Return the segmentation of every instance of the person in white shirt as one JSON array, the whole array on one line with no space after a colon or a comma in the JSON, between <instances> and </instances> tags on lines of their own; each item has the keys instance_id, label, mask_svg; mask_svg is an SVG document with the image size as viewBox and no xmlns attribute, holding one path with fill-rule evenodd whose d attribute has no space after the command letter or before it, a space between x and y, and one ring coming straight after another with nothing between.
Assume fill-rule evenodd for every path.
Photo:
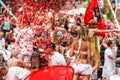
<instances>
[{"instance_id":1,"label":"person in white shirt","mask_svg":"<svg viewBox=\"0 0 120 80\"><path fill-rule=\"evenodd\" d=\"M52 44L52 48L48 48L46 51L49 55L49 60L50 58L49 65L50 66L63 65L67 65L66 62L66 61L63 55L59 53L59 52L55 50L55 44Z\"/></svg>"},{"instance_id":2,"label":"person in white shirt","mask_svg":"<svg viewBox=\"0 0 120 80\"><path fill-rule=\"evenodd\" d=\"M24 68L20 67L10 67L8 70L8 72L6 76L6 80L20 80L18 79L23 80L30 74L30 71Z\"/></svg>"},{"instance_id":3,"label":"person in white shirt","mask_svg":"<svg viewBox=\"0 0 120 80\"><path fill-rule=\"evenodd\" d=\"M116 58L114 57L116 56L112 49L114 46L114 44L110 39L107 44L108 46L108 47L105 51L104 57L105 55L105 60L103 68L103 73L105 74L103 74L106 80L110 80L110 76L113 75L115 75L115 68L116 70L115 61Z\"/></svg>"},{"instance_id":4,"label":"person in white shirt","mask_svg":"<svg viewBox=\"0 0 120 80\"><path fill-rule=\"evenodd\" d=\"M10 51L6 50L5 47L5 40L2 36L4 35L2 34L4 33L0 32L0 52L3 56L4 61L8 61L6 60L10 59L11 55Z\"/></svg>"},{"instance_id":5,"label":"person in white shirt","mask_svg":"<svg viewBox=\"0 0 120 80\"><path fill-rule=\"evenodd\" d=\"M6 61L11 58L11 52L7 50L3 50L5 49L1 50L0 49L0 53L4 54L3 55L3 57L4 61Z\"/></svg>"},{"instance_id":6,"label":"person in white shirt","mask_svg":"<svg viewBox=\"0 0 120 80\"><path fill-rule=\"evenodd\" d=\"M5 40L2 36L4 35L2 34L4 33L0 32L0 49L3 49L5 46Z\"/></svg>"},{"instance_id":7,"label":"person in white shirt","mask_svg":"<svg viewBox=\"0 0 120 80\"><path fill-rule=\"evenodd\" d=\"M9 68L4 65L1 65L0 68L0 78L2 78L4 80L24 80L31 72L30 71L26 69L21 67L16 67L18 66L14 67L11 67Z\"/></svg>"},{"instance_id":8,"label":"person in white shirt","mask_svg":"<svg viewBox=\"0 0 120 80\"><path fill-rule=\"evenodd\" d=\"M19 59L27 63L31 62L30 61L30 56L32 55L33 51L33 41L34 33L32 28L27 26L26 28L19 29L21 30L19 31L17 37L17 41L15 41L15 46L17 43L18 45L14 47L16 48L15 49L20 51L20 54L18 55Z\"/></svg>"},{"instance_id":9,"label":"person in white shirt","mask_svg":"<svg viewBox=\"0 0 120 80\"><path fill-rule=\"evenodd\" d=\"M69 17L69 22L68 26L69 24L69 28L70 30L72 26L75 25L75 20L74 15L71 14Z\"/></svg>"}]
</instances>

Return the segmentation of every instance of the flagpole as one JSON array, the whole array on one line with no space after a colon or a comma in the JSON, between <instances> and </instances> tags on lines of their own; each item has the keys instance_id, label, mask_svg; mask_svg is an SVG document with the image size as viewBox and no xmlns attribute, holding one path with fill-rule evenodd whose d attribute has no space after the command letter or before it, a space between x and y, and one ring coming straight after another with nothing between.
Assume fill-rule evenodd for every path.
<instances>
[{"instance_id":1,"label":"flagpole","mask_svg":"<svg viewBox=\"0 0 120 80\"><path fill-rule=\"evenodd\" d=\"M109 5L113 15L116 23L116 27L120 30L119 23L113 10L111 4L109 0L107 0L107 1Z\"/></svg>"},{"instance_id":2,"label":"flagpole","mask_svg":"<svg viewBox=\"0 0 120 80\"><path fill-rule=\"evenodd\" d=\"M15 20L18 21L17 19L13 14L6 6L1 0L0 0L0 4L11 14L9 15L12 15Z\"/></svg>"}]
</instances>

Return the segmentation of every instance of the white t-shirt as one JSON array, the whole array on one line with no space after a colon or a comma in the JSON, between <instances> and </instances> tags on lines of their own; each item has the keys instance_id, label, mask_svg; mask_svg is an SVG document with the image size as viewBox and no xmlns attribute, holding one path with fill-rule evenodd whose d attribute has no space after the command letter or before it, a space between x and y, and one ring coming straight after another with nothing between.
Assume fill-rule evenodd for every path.
<instances>
[{"instance_id":1,"label":"white t-shirt","mask_svg":"<svg viewBox=\"0 0 120 80\"><path fill-rule=\"evenodd\" d=\"M33 50L33 42L34 34L33 30L29 27L29 28L22 29L18 32L17 41L17 42L15 42L15 46L16 44L15 49L20 51L20 54L18 55L19 59L24 61L25 62L29 62L31 54L32 54ZM30 56L25 56L25 55L29 55ZM18 43L16 43L19 42L19 46L18 44L17 46ZM24 56L24 60L23 58Z\"/></svg>"},{"instance_id":2,"label":"white t-shirt","mask_svg":"<svg viewBox=\"0 0 120 80\"><path fill-rule=\"evenodd\" d=\"M1 39L0 40L0 49L4 49L2 48L5 47L5 39L3 38Z\"/></svg>"},{"instance_id":3,"label":"white t-shirt","mask_svg":"<svg viewBox=\"0 0 120 80\"><path fill-rule=\"evenodd\" d=\"M71 27L75 25L75 21L74 17L70 17L69 19L69 23L68 26L70 30L71 28Z\"/></svg>"},{"instance_id":4,"label":"white t-shirt","mask_svg":"<svg viewBox=\"0 0 120 80\"><path fill-rule=\"evenodd\" d=\"M115 68L115 64L114 60L108 57L110 55L112 55L112 49L109 48L105 50L105 55L104 53L105 57L105 61L104 64L107 68L108 69L113 70Z\"/></svg>"},{"instance_id":5,"label":"white t-shirt","mask_svg":"<svg viewBox=\"0 0 120 80\"><path fill-rule=\"evenodd\" d=\"M56 51L55 51L51 57L50 65L66 65L66 61L63 55Z\"/></svg>"},{"instance_id":6,"label":"white t-shirt","mask_svg":"<svg viewBox=\"0 0 120 80\"><path fill-rule=\"evenodd\" d=\"M103 77L107 78L106 79L106 80L110 80L110 76L115 74L115 69L116 69L114 60L110 58L109 59L109 55L112 55L112 49L108 48L105 50L105 52L104 57L105 55L105 60L103 70Z\"/></svg>"},{"instance_id":7,"label":"white t-shirt","mask_svg":"<svg viewBox=\"0 0 120 80\"><path fill-rule=\"evenodd\" d=\"M18 80L19 79L24 80L30 73L30 71L26 69L19 67L10 67L6 76L6 79L4 80Z\"/></svg>"},{"instance_id":8,"label":"white t-shirt","mask_svg":"<svg viewBox=\"0 0 120 80\"><path fill-rule=\"evenodd\" d=\"M10 60L11 54L11 52L7 50L0 50L0 53L2 53L4 59L6 62L9 58Z\"/></svg>"}]
</instances>

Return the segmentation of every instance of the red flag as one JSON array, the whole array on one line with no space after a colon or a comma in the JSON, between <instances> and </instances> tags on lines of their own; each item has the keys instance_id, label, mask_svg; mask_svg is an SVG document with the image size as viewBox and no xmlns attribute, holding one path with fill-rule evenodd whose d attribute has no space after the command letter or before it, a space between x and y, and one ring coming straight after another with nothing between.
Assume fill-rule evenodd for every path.
<instances>
[{"instance_id":1,"label":"red flag","mask_svg":"<svg viewBox=\"0 0 120 80\"><path fill-rule=\"evenodd\" d=\"M88 6L85 14L84 21L85 24L88 24L91 19L93 18L94 14L94 8L98 6L98 4L97 0L91 0L91 1Z\"/></svg>"},{"instance_id":2,"label":"red flag","mask_svg":"<svg viewBox=\"0 0 120 80\"><path fill-rule=\"evenodd\" d=\"M85 14L84 21L85 24L88 24L90 20L94 17L96 17L98 21L98 29L103 30L107 29L106 28L104 21L101 17L101 15L98 5L98 1L96 0L91 0L91 2L89 4ZM99 31L98 35L104 37L105 35L105 33L100 33Z\"/></svg>"},{"instance_id":3,"label":"red flag","mask_svg":"<svg viewBox=\"0 0 120 80\"><path fill-rule=\"evenodd\" d=\"M102 30L106 30L106 25L105 27L104 19L100 19L98 23L98 29ZM105 37L105 33L103 32L99 32L98 35L104 37Z\"/></svg>"},{"instance_id":4,"label":"red flag","mask_svg":"<svg viewBox=\"0 0 120 80\"><path fill-rule=\"evenodd\" d=\"M72 80L74 73L74 69L72 67L68 66L52 66L44 68L43 68L33 72L24 80Z\"/></svg>"}]
</instances>

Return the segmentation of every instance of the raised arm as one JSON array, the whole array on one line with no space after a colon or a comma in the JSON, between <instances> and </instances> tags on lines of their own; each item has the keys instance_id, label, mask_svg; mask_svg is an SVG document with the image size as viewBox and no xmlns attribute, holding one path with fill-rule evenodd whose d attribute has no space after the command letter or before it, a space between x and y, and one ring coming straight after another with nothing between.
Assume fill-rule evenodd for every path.
<instances>
[{"instance_id":1,"label":"raised arm","mask_svg":"<svg viewBox=\"0 0 120 80\"><path fill-rule=\"evenodd\" d=\"M119 32L120 32L120 30L115 29L117 30L114 31Z\"/></svg>"},{"instance_id":2,"label":"raised arm","mask_svg":"<svg viewBox=\"0 0 120 80\"><path fill-rule=\"evenodd\" d=\"M117 30L110 30L108 29L104 30L96 29L96 32L113 32Z\"/></svg>"},{"instance_id":3,"label":"raised arm","mask_svg":"<svg viewBox=\"0 0 120 80\"><path fill-rule=\"evenodd\" d=\"M109 48L108 47L106 43L106 41L107 37L106 37L102 40L102 44L105 48Z\"/></svg>"}]
</instances>

